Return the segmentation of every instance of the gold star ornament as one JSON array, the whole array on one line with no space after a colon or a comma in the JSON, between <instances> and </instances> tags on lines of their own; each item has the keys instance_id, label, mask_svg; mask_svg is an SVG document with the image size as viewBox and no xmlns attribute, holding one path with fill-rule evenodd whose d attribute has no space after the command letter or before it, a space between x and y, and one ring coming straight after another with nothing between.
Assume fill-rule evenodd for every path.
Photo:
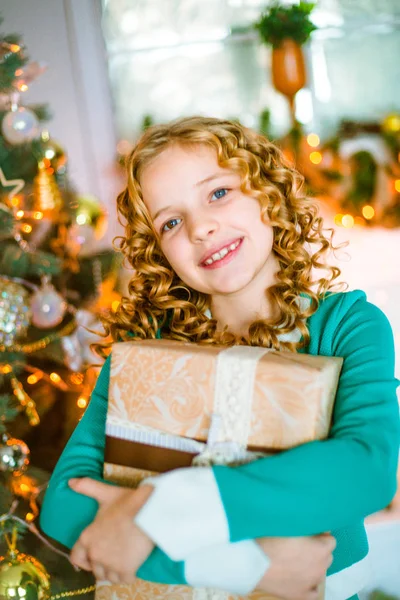
<instances>
[{"instance_id":1,"label":"gold star ornament","mask_svg":"<svg viewBox=\"0 0 400 600\"><path fill-rule=\"evenodd\" d=\"M7 180L4 173L0 167L0 183L3 188L11 187L12 189L8 196L9 201L23 189L25 185L25 181L22 179Z\"/></svg>"}]
</instances>

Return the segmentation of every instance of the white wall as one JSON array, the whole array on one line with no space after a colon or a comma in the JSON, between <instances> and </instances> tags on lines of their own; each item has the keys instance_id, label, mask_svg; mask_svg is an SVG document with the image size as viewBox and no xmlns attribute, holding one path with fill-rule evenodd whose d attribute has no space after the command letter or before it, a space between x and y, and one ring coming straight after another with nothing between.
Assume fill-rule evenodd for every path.
<instances>
[{"instance_id":1,"label":"white wall","mask_svg":"<svg viewBox=\"0 0 400 600\"><path fill-rule=\"evenodd\" d=\"M47 63L47 71L36 80L22 97L22 103L47 103L53 115L49 128L51 134L67 152L69 157L69 174L72 182L79 192L96 195L107 207L112 208L120 184L115 169L115 151L116 143L113 125L111 99L108 86L106 61L100 26L100 5L98 0L2 0L0 10L3 20L2 33L17 33L21 35L31 59ZM112 237L115 227L111 224L108 240Z\"/></svg>"}]
</instances>

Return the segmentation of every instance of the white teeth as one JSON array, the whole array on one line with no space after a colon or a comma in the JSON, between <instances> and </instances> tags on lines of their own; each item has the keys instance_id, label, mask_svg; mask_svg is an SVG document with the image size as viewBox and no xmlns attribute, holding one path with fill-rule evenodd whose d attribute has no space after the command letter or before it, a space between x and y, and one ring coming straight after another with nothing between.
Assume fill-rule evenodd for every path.
<instances>
[{"instance_id":1,"label":"white teeth","mask_svg":"<svg viewBox=\"0 0 400 600\"><path fill-rule=\"evenodd\" d=\"M222 259L223 258L230 252L234 250L239 246L240 240L237 240L239 241L233 243L229 246L224 248L218 252L215 253L209 258L205 261L204 262L205 265L211 265L212 263Z\"/></svg>"}]
</instances>

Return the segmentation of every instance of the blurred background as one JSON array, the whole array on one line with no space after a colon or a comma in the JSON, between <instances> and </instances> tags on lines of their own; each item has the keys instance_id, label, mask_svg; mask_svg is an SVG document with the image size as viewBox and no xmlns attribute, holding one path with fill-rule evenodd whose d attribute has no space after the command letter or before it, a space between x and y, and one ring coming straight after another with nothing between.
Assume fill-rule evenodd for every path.
<instances>
[{"instance_id":1,"label":"blurred background","mask_svg":"<svg viewBox=\"0 0 400 600\"><path fill-rule=\"evenodd\" d=\"M86 329L99 330L98 316L102 311L116 306L130 276L112 249L112 240L118 232L114 199L125 183L121 162L146 126L186 115L197 114L236 119L273 139L305 175L309 191L319 202L328 227L334 228L336 242L350 242L333 257L350 289L364 289L370 300L384 310L393 327L398 358L400 354L400 87L400 5L398 0L318 0L314 6L283 0L277 5L267 0L65 0L2 0L0 34L0 397L0 466L4 484L0 489L4 552L13 544L13 533L18 525L18 547L41 559L51 577L36 568L38 594L50 580L52 593L91 586L91 579L70 569L66 560L38 539L35 522L40 498L52 468L87 404L98 370L89 344L97 337ZM400 597L400 500L371 520L368 531L371 543L371 580L363 598ZM9 569L28 568L26 561L16 562Z\"/></svg>"}]
</instances>

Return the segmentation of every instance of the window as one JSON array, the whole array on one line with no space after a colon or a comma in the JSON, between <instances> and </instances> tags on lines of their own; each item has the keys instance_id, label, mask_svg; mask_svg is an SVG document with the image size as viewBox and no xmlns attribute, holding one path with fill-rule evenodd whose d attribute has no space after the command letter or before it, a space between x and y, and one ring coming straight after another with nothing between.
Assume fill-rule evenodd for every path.
<instances>
[{"instance_id":1,"label":"window","mask_svg":"<svg viewBox=\"0 0 400 600\"><path fill-rule=\"evenodd\" d=\"M114 103L115 121L118 139L133 140L140 132L145 115L149 115L158 123L189 114L202 114L239 119L246 125L258 127L261 110L268 108L271 112L271 124L275 135L282 135L289 127L289 114L286 101L272 86L269 71L271 50L260 44L256 32L245 29L257 19L266 2L259 0L103 0L103 29L108 55L109 74ZM323 137L334 132L342 118L357 120L376 120L393 111L399 111L400 81L398 75L400 4L397 0L319 0L313 18L320 27L305 50L308 64L309 87L297 96L298 115L309 130L313 129Z\"/></svg>"}]
</instances>

